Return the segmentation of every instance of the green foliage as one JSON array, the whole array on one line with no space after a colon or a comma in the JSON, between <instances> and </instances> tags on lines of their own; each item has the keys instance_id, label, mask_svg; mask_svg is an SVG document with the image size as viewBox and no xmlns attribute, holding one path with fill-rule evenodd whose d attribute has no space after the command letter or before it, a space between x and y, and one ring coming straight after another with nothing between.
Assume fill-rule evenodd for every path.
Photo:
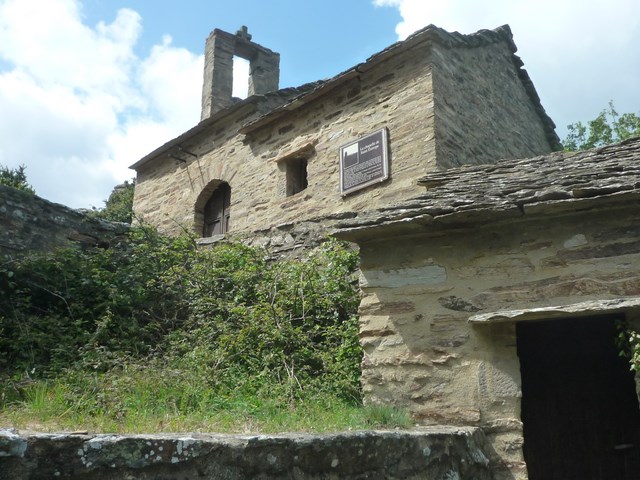
<instances>
[{"instance_id":1,"label":"green foliage","mask_svg":"<svg viewBox=\"0 0 640 480\"><path fill-rule=\"evenodd\" d=\"M362 355L357 338L357 308L359 297L355 276L357 253L333 240L298 260L268 261L265 252L238 244L222 244L211 250L197 250L191 237L167 238L146 227L135 227L131 232L129 241L106 250L64 250L5 261L0 267L0 373L0 404L14 405L16 401L30 399L35 406L47 395L65 407L66 414L107 416L115 422L124 421L135 411L151 415L188 415L204 416L246 403L246 411L289 409L319 397L357 406L360 402L359 365ZM45 381L47 392L38 392ZM269 406L258 399L269 399Z\"/></svg>"},{"instance_id":2,"label":"green foliage","mask_svg":"<svg viewBox=\"0 0 640 480\"><path fill-rule=\"evenodd\" d=\"M626 322L617 322L618 335L616 341L620 356L625 357L629 360L630 369L637 372L640 371L640 334Z\"/></svg>"},{"instance_id":3,"label":"green foliage","mask_svg":"<svg viewBox=\"0 0 640 480\"><path fill-rule=\"evenodd\" d=\"M128 181L114 187L109 197L105 202L105 207L102 209L92 211L93 216L104 220L116 222L131 223L132 219L132 211L135 186L135 179L130 182Z\"/></svg>"},{"instance_id":4,"label":"green foliage","mask_svg":"<svg viewBox=\"0 0 640 480\"><path fill-rule=\"evenodd\" d=\"M291 400L307 388L328 390L351 399L359 398L358 376L361 353L357 338L357 319L355 315L359 301L353 278L357 262L355 253L333 242L328 242L303 260L268 263L261 252L237 245L224 245L211 252L205 253L193 267L187 293L190 306L190 317L184 328L172 336L172 352L188 352L181 356L183 361L206 365L214 382L222 388L241 388L256 392L265 384L277 384L283 387L282 393L288 395Z\"/></svg>"},{"instance_id":5,"label":"green foliage","mask_svg":"<svg viewBox=\"0 0 640 480\"><path fill-rule=\"evenodd\" d=\"M21 165L14 169L2 166L0 166L0 184L8 186L30 193L35 194L35 191L32 186L28 184L25 171L26 169L25 165Z\"/></svg>"},{"instance_id":6,"label":"green foliage","mask_svg":"<svg viewBox=\"0 0 640 480\"><path fill-rule=\"evenodd\" d=\"M376 426L389 428L391 427L410 428L412 419L408 412L395 406L387 405L371 405L366 407L366 414L367 422Z\"/></svg>"},{"instance_id":7,"label":"green foliage","mask_svg":"<svg viewBox=\"0 0 640 480\"><path fill-rule=\"evenodd\" d=\"M182 298L182 291L179 279L166 277L166 262L178 263L192 254L181 239L165 239L146 227L133 231L131 242L106 250L99 249L83 251L66 249L9 260L0 267L0 371L28 372L35 377L45 377L58 374L70 365L79 362L90 364L95 368L105 369L118 362L123 355L139 358L152 352L161 341L165 332L174 328L181 322L187 309Z\"/></svg>"},{"instance_id":8,"label":"green foliage","mask_svg":"<svg viewBox=\"0 0 640 480\"><path fill-rule=\"evenodd\" d=\"M594 119L588 122L586 126L581 122L574 123L568 126L569 132L563 143L565 151L571 151L584 150L603 146L622 141L631 137L640 136L640 116L633 113L625 113L621 115L616 111L612 100L610 101L608 108L604 110Z\"/></svg>"}]
</instances>

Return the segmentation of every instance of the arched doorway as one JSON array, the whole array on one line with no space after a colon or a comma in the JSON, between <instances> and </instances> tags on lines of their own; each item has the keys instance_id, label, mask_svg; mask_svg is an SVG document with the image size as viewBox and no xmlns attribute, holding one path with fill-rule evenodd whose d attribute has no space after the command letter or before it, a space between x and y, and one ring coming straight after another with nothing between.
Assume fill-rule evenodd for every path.
<instances>
[{"instance_id":1,"label":"arched doorway","mask_svg":"<svg viewBox=\"0 0 640 480\"><path fill-rule=\"evenodd\" d=\"M230 213L231 188L228 183L222 181L213 192L203 208L204 219L202 235L205 237L209 237L213 235L222 234L226 233L229 229Z\"/></svg>"}]
</instances>

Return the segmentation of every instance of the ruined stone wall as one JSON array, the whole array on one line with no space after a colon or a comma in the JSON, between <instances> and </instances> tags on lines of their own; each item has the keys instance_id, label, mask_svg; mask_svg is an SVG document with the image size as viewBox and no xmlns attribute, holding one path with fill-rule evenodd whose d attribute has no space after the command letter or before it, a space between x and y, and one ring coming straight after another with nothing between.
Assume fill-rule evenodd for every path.
<instances>
[{"instance_id":1,"label":"ruined stone wall","mask_svg":"<svg viewBox=\"0 0 640 480\"><path fill-rule=\"evenodd\" d=\"M0 184L0 253L15 256L31 251L44 251L73 245L96 246L106 246L128 232L128 225L112 223L90 218L83 212L50 202L35 195Z\"/></svg>"},{"instance_id":2,"label":"ruined stone wall","mask_svg":"<svg viewBox=\"0 0 640 480\"><path fill-rule=\"evenodd\" d=\"M471 324L468 319L499 311L594 303L578 313L583 316L598 313L598 305L608 300L615 304L621 299L640 296L640 214L632 200L626 207L613 211L597 211L591 203L560 216L548 214L544 203L528 208L525 217L516 209L503 214L501 222L487 222L484 227L456 232L455 221L445 236L429 236L429 226L412 236L374 235L360 242L363 299L360 307L361 321L360 336L365 355L363 362L363 381L365 401L406 407L424 424L473 425L484 428L493 447L504 463L504 478L527 478L521 449L523 442L520 414L521 382L514 321Z\"/></svg>"},{"instance_id":3,"label":"ruined stone wall","mask_svg":"<svg viewBox=\"0 0 640 480\"><path fill-rule=\"evenodd\" d=\"M535 108L542 108L530 96L536 93L526 89L525 85L529 82L528 75L515 64L511 45L501 42L478 48L466 48L446 49L436 43L433 53L433 74L435 111L436 143L438 166L445 168L494 162L503 159L528 158L558 149L557 138L548 139L548 131Z\"/></svg>"}]
</instances>

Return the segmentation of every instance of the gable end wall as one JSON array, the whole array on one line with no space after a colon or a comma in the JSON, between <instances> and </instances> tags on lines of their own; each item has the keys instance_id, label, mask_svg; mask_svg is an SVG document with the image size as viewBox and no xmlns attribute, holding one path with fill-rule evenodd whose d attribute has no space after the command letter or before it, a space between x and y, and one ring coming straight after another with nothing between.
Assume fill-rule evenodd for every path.
<instances>
[{"instance_id":1,"label":"gable end wall","mask_svg":"<svg viewBox=\"0 0 640 480\"><path fill-rule=\"evenodd\" d=\"M551 152L553 148L549 143L545 127L519 76L519 70L514 63L510 45L501 42L472 48L453 48L447 49L435 44L433 52L433 76L436 119L436 148L439 168L445 168L493 162L503 159L527 158Z\"/></svg>"}]
</instances>

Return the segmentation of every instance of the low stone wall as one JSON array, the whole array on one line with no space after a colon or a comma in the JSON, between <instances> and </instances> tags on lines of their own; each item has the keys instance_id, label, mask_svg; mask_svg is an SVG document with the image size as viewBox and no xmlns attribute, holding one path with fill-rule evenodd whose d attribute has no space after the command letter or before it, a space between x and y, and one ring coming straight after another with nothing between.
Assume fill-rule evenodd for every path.
<instances>
[{"instance_id":1,"label":"low stone wall","mask_svg":"<svg viewBox=\"0 0 640 480\"><path fill-rule=\"evenodd\" d=\"M71 209L63 205L50 202L35 195L0 184L0 254L18 255L30 251L44 251L59 247L77 244L88 246L107 246L128 231L128 225L102 221L91 218L81 211Z\"/></svg>"},{"instance_id":2,"label":"low stone wall","mask_svg":"<svg viewBox=\"0 0 640 480\"><path fill-rule=\"evenodd\" d=\"M175 435L142 435L38 434L24 435L12 430L0 430L0 479L22 480L38 478L53 479L57 478L90 480L125 479L148 480L191 479L374 479L465 479L484 480L493 478L484 436L479 429L438 427L419 431L379 431L353 432L325 435L294 434L266 436L195 434Z\"/></svg>"}]
</instances>

